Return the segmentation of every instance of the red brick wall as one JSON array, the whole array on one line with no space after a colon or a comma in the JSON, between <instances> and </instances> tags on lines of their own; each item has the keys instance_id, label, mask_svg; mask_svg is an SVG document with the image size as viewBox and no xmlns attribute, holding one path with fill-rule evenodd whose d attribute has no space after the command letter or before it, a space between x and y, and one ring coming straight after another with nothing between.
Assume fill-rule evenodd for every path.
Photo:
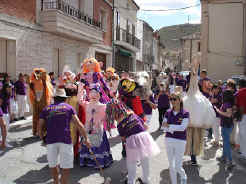
<instances>
[{"instance_id":1,"label":"red brick wall","mask_svg":"<svg viewBox=\"0 0 246 184\"><path fill-rule=\"evenodd\" d=\"M36 18L36 0L0 0L0 13L8 14L8 15L17 17L18 18L23 19L27 21L32 22L34 23Z\"/></svg>"},{"instance_id":2,"label":"red brick wall","mask_svg":"<svg viewBox=\"0 0 246 184\"><path fill-rule=\"evenodd\" d=\"M94 18L97 20L101 19L100 18L100 11L102 7L102 10L106 10L107 12L107 30L108 31L104 32L103 38L104 36L104 44L110 46L112 46L112 30L113 16L112 7L109 5L103 0L94 0ZM112 3L112 0L108 0L108 1Z\"/></svg>"}]
</instances>

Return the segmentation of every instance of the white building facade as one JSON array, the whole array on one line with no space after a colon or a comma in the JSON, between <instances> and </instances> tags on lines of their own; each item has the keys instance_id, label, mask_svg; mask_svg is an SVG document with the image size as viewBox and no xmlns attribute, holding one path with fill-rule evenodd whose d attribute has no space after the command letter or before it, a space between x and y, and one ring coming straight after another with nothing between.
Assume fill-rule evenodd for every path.
<instances>
[{"instance_id":1,"label":"white building facade","mask_svg":"<svg viewBox=\"0 0 246 184\"><path fill-rule=\"evenodd\" d=\"M140 48L140 40L136 37L137 17L137 11L139 10L139 6L136 4L134 0L115 0L114 3L115 3L114 22L114 31L115 29L114 36L115 58L114 67L119 71L132 71L132 72L136 71L136 54L139 52Z\"/></svg>"},{"instance_id":2,"label":"white building facade","mask_svg":"<svg viewBox=\"0 0 246 184\"><path fill-rule=\"evenodd\" d=\"M34 23L19 18L15 16L10 16L6 14L0 14L0 73L7 72L15 79L19 72L30 74L34 68L41 67L45 68L48 72L55 71L56 76L60 75L65 65L68 65L73 72L79 72L82 61L88 57L95 57L95 53L99 51L107 54L107 66L112 66L112 47L103 45L103 32L101 23L93 18L94 10L93 0L43 0L45 1L36 0L36 15Z\"/></svg>"}]
</instances>

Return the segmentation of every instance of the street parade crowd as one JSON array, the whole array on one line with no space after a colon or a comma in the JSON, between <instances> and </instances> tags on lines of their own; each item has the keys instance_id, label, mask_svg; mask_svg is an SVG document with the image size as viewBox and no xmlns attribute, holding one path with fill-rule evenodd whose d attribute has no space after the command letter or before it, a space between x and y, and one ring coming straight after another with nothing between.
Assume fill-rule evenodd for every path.
<instances>
[{"instance_id":1,"label":"street parade crowd","mask_svg":"<svg viewBox=\"0 0 246 184\"><path fill-rule=\"evenodd\" d=\"M150 184L150 158L160 153L160 149L148 131L151 126L152 110L158 109L159 115L159 122L152 122L160 124L158 131L163 131L165 135L165 142L169 165L171 184L177 184L177 174L179 174L181 184L187 184L187 176L183 167L183 159L184 155L190 156L192 165L197 165L197 157L203 152L204 136L212 140L215 147L223 146L223 155L217 159L228 169L232 169L235 164L232 159L232 149L235 149L246 160L246 80L240 79L238 87L234 80L230 79L224 84L220 81L214 81L208 78L206 69L198 73L199 62L194 59L190 73L186 76L171 71L167 73L161 72L156 76L147 72L130 73L122 71L120 73L111 67L102 72L100 62L93 58L88 58L81 63L81 72L77 74L73 73L68 66L64 67L63 74L56 79L54 72L47 74L45 69L36 67L30 75L20 73L16 82L11 81L11 77L5 73L4 79L0 84L0 103L1 149L12 146L8 141L8 129L11 122L25 119L25 113L32 111L32 132L34 137L40 136L43 145L47 146L47 157L52 176L55 184L67 184L69 180L69 170L73 168L74 160L78 158L81 167L89 167L99 169L110 167L113 161L109 140L112 129L117 129L122 141L122 157L125 158L128 173L127 184L136 184L136 168L140 164L143 170L143 178L138 180L145 184ZM61 181L58 180L61 173ZM106 181L110 183L110 179Z\"/></svg>"}]
</instances>

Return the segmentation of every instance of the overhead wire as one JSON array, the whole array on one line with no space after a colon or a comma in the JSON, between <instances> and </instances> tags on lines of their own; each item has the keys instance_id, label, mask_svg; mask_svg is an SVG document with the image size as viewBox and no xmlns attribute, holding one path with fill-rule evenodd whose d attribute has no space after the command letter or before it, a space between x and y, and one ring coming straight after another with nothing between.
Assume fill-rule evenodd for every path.
<instances>
[{"instance_id":1,"label":"overhead wire","mask_svg":"<svg viewBox=\"0 0 246 184\"><path fill-rule=\"evenodd\" d=\"M166 9L157 9L159 10L151 9L140 9L139 11L144 11L149 12L147 11L152 12L156 12L171 11L178 11L192 8L197 7L201 5L200 3L197 4L185 7L180 8ZM133 9L125 7L119 6L115 6L115 8L124 9L130 11L137 11L136 9Z\"/></svg>"}]
</instances>

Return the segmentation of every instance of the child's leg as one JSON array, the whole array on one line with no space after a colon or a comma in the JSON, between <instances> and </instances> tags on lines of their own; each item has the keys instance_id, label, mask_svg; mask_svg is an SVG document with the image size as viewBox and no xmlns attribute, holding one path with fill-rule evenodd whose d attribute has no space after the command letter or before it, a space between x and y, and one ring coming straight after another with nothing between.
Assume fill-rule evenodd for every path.
<instances>
[{"instance_id":1,"label":"child's leg","mask_svg":"<svg viewBox=\"0 0 246 184\"><path fill-rule=\"evenodd\" d=\"M131 161L127 159L126 160L127 164L128 176L128 184L135 184L136 172L137 161Z\"/></svg>"},{"instance_id":2,"label":"child's leg","mask_svg":"<svg viewBox=\"0 0 246 184\"><path fill-rule=\"evenodd\" d=\"M141 162L143 173L143 181L145 184L149 184L150 182L150 170L149 172L150 167L149 162L149 158L145 157L147 158L142 159Z\"/></svg>"}]
</instances>

